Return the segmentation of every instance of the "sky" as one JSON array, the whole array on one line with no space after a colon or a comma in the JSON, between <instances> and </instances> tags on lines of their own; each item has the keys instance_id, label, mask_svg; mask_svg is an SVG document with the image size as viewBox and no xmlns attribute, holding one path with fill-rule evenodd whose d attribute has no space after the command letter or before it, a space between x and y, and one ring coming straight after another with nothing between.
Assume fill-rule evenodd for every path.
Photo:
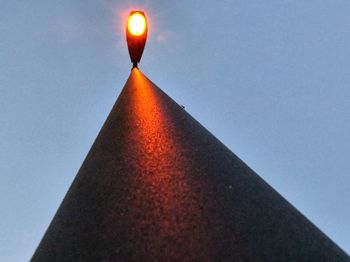
<instances>
[{"instance_id":1,"label":"sky","mask_svg":"<svg viewBox=\"0 0 350 262\"><path fill-rule=\"evenodd\" d=\"M350 253L350 7L349 0L311 0L307 1L277 0L266 1L252 0L203 1L195 0L161 1L65 0L56 1L36 0L1 0L0 13L0 261L28 261L34 252L128 77L131 67L125 39L125 17L132 8L145 10L150 24L148 39L140 66L141 71L192 115L308 218L348 253Z\"/></svg>"}]
</instances>

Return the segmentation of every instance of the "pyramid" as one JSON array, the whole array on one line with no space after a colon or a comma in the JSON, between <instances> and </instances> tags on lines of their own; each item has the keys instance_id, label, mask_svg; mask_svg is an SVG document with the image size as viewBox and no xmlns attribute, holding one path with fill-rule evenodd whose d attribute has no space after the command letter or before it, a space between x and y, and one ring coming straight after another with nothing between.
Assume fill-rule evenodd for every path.
<instances>
[{"instance_id":1,"label":"pyramid","mask_svg":"<svg viewBox=\"0 0 350 262\"><path fill-rule=\"evenodd\" d=\"M32 258L32 261L350 261L349 256L316 227L215 137L145 76L139 69L134 68L113 108Z\"/></svg>"}]
</instances>

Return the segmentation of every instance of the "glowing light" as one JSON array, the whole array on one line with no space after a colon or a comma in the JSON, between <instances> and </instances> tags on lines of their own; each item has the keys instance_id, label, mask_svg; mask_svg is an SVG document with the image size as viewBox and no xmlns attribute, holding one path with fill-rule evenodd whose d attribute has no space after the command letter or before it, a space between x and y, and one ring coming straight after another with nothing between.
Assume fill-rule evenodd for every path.
<instances>
[{"instance_id":1,"label":"glowing light","mask_svg":"<svg viewBox=\"0 0 350 262\"><path fill-rule=\"evenodd\" d=\"M147 38L147 33L148 29L147 20L145 15L143 11L138 11L134 10L136 11L131 11L127 21L126 32L126 38L129 51L130 58L133 64L133 68L137 67L138 63L140 62L145 45Z\"/></svg>"},{"instance_id":2,"label":"glowing light","mask_svg":"<svg viewBox=\"0 0 350 262\"><path fill-rule=\"evenodd\" d=\"M145 16L137 11L129 16L127 26L129 33L135 36L139 36L143 34L146 30L147 25Z\"/></svg>"}]
</instances>

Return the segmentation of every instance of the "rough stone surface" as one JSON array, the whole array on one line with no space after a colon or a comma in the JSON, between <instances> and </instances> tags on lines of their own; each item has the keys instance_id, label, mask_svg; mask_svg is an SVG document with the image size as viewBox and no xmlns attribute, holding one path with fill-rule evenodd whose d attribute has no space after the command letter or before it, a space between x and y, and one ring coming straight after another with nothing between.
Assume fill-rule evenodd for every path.
<instances>
[{"instance_id":1,"label":"rough stone surface","mask_svg":"<svg viewBox=\"0 0 350 262\"><path fill-rule=\"evenodd\" d=\"M345 253L237 157L184 110L150 81L137 69L133 69L127 82L48 229L31 261L255 261L349 261L349 256Z\"/></svg>"}]
</instances>

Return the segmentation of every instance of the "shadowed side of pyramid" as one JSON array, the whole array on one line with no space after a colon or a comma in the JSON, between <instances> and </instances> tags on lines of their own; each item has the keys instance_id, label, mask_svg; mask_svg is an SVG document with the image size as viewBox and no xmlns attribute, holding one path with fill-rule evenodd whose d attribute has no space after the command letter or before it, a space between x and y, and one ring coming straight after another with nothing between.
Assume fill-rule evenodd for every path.
<instances>
[{"instance_id":1,"label":"shadowed side of pyramid","mask_svg":"<svg viewBox=\"0 0 350 262\"><path fill-rule=\"evenodd\" d=\"M31 261L213 261L217 260L234 261L348 261L349 257L335 244L303 216L237 157L184 110L150 81L137 69L133 69L127 82L42 240Z\"/></svg>"}]
</instances>

